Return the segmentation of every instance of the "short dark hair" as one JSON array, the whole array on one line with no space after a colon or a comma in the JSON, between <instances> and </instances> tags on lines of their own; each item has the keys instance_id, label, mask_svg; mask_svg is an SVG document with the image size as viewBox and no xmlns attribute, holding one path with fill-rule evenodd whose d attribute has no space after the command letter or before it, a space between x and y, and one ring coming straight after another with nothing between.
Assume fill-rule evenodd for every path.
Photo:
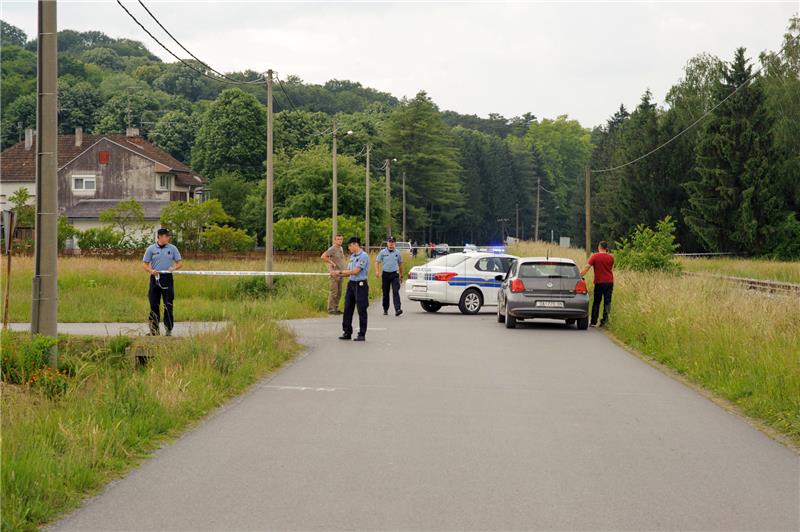
<instances>
[{"instance_id":1,"label":"short dark hair","mask_svg":"<svg viewBox=\"0 0 800 532\"><path fill-rule=\"evenodd\" d=\"M340 233L338 233L334 235L334 238L338 237L342 237L344 236Z\"/></svg>"},{"instance_id":2,"label":"short dark hair","mask_svg":"<svg viewBox=\"0 0 800 532\"><path fill-rule=\"evenodd\" d=\"M348 245L351 244L355 243L356 244L361 245L360 237L354 236L347 241Z\"/></svg>"},{"instance_id":3,"label":"short dark hair","mask_svg":"<svg viewBox=\"0 0 800 532\"><path fill-rule=\"evenodd\" d=\"M609 249L609 245L607 241L600 241L599 243L599 247L607 251Z\"/></svg>"},{"instance_id":4,"label":"short dark hair","mask_svg":"<svg viewBox=\"0 0 800 532\"><path fill-rule=\"evenodd\" d=\"M157 236L166 235L170 236L171 234L171 232L166 228L161 228L157 230Z\"/></svg>"}]
</instances>

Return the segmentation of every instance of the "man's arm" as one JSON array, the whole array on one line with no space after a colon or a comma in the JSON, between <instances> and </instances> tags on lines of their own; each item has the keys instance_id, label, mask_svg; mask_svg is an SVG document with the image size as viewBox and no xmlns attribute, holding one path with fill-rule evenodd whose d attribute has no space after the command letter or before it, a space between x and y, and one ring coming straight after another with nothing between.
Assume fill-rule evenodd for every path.
<instances>
[{"instance_id":1,"label":"man's arm","mask_svg":"<svg viewBox=\"0 0 800 532\"><path fill-rule=\"evenodd\" d=\"M402 281L403 277L403 266L402 253L398 253L398 268L400 280Z\"/></svg>"},{"instance_id":2,"label":"man's arm","mask_svg":"<svg viewBox=\"0 0 800 532\"><path fill-rule=\"evenodd\" d=\"M588 264L581 270L580 275L580 277L584 277L591 267L592 266Z\"/></svg>"},{"instance_id":3,"label":"man's arm","mask_svg":"<svg viewBox=\"0 0 800 532\"><path fill-rule=\"evenodd\" d=\"M174 271L179 269L182 268L183 262L182 264L182 260L176 260L174 264L170 269L170 271Z\"/></svg>"},{"instance_id":4,"label":"man's arm","mask_svg":"<svg viewBox=\"0 0 800 532\"><path fill-rule=\"evenodd\" d=\"M143 262L143 267L145 271L152 275L156 272L155 271L148 262Z\"/></svg>"}]
</instances>

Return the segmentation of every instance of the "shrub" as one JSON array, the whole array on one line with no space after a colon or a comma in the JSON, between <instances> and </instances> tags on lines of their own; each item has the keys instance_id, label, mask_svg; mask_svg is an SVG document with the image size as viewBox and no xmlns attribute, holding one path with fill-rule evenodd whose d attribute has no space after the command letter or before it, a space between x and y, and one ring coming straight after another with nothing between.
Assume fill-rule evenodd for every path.
<instances>
[{"instance_id":1,"label":"shrub","mask_svg":"<svg viewBox=\"0 0 800 532\"><path fill-rule=\"evenodd\" d=\"M275 223L274 234L275 249L281 251L300 251L323 250L330 246L332 233L331 219L319 220L306 217L284 218ZM363 221L353 217L339 216L338 221L339 232L346 238L356 235L363 236Z\"/></svg>"},{"instance_id":2,"label":"shrub","mask_svg":"<svg viewBox=\"0 0 800 532\"><path fill-rule=\"evenodd\" d=\"M800 221L794 213L788 215L783 224L779 227L777 240L778 244L773 251L773 258L781 260L795 260L800 258Z\"/></svg>"},{"instance_id":3,"label":"shrub","mask_svg":"<svg viewBox=\"0 0 800 532\"><path fill-rule=\"evenodd\" d=\"M79 238L78 245L83 250L97 250L118 249L123 248L123 234L110 227L101 227L99 228L91 228L79 233Z\"/></svg>"},{"instance_id":4,"label":"shrub","mask_svg":"<svg viewBox=\"0 0 800 532\"><path fill-rule=\"evenodd\" d=\"M61 215L58 219L57 239L58 243L58 247L61 251L65 248L66 242L68 239L79 233L74 226L69 223L65 216Z\"/></svg>"},{"instance_id":5,"label":"shrub","mask_svg":"<svg viewBox=\"0 0 800 532\"><path fill-rule=\"evenodd\" d=\"M669 215L657 223L655 231L651 228L641 224L636 227L630 236L615 243L616 247L615 256L616 265L621 269L627 269L637 271L657 271L678 272L681 268L674 255L679 246L675 241L675 221Z\"/></svg>"},{"instance_id":6,"label":"shrub","mask_svg":"<svg viewBox=\"0 0 800 532\"><path fill-rule=\"evenodd\" d=\"M56 343L55 338L37 335L31 338L15 341L10 334L4 333L3 338L2 361L2 381L12 384L27 384L36 371L47 365L51 349Z\"/></svg>"},{"instance_id":7,"label":"shrub","mask_svg":"<svg viewBox=\"0 0 800 532\"><path fill-rule=\"evenodd\" d=\"M69 379L66 372L51 368L47 365L32 372L28 384L32 387L41 391L44 395L50 399L55 399L63 395L67 390Z\"/></svg>"},{"instance_id":8,"label":"shrub","mask_svg":"<svg viewBox=\"0 0 800 532\"><path fill-rule=\"evenodd\" d=\"M213 225L203 232L202 238L203 246L206 250L213 251L249 251L255 247L255 239L249 235L244 230L225 226Z\"/></svg>"}]
</instances>

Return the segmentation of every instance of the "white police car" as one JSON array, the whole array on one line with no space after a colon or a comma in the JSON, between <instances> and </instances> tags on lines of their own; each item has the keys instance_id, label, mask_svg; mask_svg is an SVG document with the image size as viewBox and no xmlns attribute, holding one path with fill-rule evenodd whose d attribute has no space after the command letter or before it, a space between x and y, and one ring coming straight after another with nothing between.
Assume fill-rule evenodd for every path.
<instances>
[{"instance_id":1,"label":"white police car","mask_svg":"<svg viewBox=\"0 0 800 532\"><path fill-rule=\"evenodd\" d=\"M497 306L497 296L503 282L496 280L496 276L505 274L517 257L503 253L483 252L466 252L443 255L421 266L413 267L409 272L405 288L406 296L413 301L419 301L423 309L429 312L436 312L446 305L458 305L460 311L465 314L477 314L484 305Z\"/></svg>"}]
</instances>

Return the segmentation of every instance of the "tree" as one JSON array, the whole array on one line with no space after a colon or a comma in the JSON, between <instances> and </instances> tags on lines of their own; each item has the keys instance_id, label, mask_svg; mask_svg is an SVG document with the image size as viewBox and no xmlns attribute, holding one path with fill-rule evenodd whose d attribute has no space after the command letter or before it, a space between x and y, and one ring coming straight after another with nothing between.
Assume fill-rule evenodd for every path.
<instances>
[{"instance_id":1,"label":"tree","mask_svg":"<svg viewBox=\"0 0 800 532\"><path fill-rule=\"evenodd\" d=\"M3 137L2 141L3 148L13 145L21 140L23 133L26 128L36 128L36 93L30 93L18 98L8 105L3 111L3 118L2 123Z\"/></svg>"},{"instance_id":2,"label":"tree","mask_svg":"<svg viewBox=\"0 0 800 532\"><path fill-rule=\"evenodd\" d=\"M266 118L265 110L252 95L247 94L239 88L224 90L203 116L192 152L192 167L203 175L213 176L222 171L240 171L245 179L249 181L257 180L264 173Z\"/></svg>"},{"instance_id":3,"label":"tree","mask_svg":"<svg viewBox=\"0 0 800 532\"><path fill-rule=\"evenodd\" d=\"M79 58L86 63L92 63L106 69L119 71L124 69L125 64L118 54L114 50L109 48L100 47L87 50L80 54Z\"/></svg>"},{"instance_id":4,"label":"tree","mask_svg":"<svg viewBox=\"0 0 800 532\"><path fill-rule=\"evenodd\" d=\"M189 249L199 249L202 245L202 232L215 224L221 224L231 221L231 217L225 212L219 200L214 199L201 202L194 200L186 202L170 202L162 211L160 219L161 225L168 228L175 233L176 239Z\"/></svg>"},{"instance_id":5,"label":"tree","mask_svg":"<svg viewBox=\"0 0 800 532\"><path fill-rule=\"evenodd\" d=\"M147 123L155 121L159 107L157 102L151 94L138 92L129 94L119 94L110 98L98 111L95 118L97 122L93 132L99 134L124 132L128 126L139 125L143 135L147 134L148 130Z\"/></svg>"},{"instance_id":6,"label":"tree","mask_svg":"<svg viewBox=\"0 0 800 532\"><path fill-rule=\"evenodd\" d=\"M197 128L197 119L182 111L171 111L162 115L148 134L148 139L157 146L163 149L182 162L189 162Z\"/></svg>"},{"instance_id":7,"label":"tree","mask_svg":"<svg viewBox=\"0 0 800 532\"><path fill-rule=\"evenodd\" d=\"M114 206L101 212L98 219L102 222L109 224L121 234L120 241L127 241L133 236L133 232L140 233L148 229L144 219L144 212L140 203L135 198L121 201Z\"/></svg>"},{"instance_id":8,"label":"tree","mask_svg":"<svg viewBox=\"0 0 800 532\"><path fill-rule=\"evenodd\" d=\"M15 214L15 223L17 227L34 227L35 207L29 203L32 197L28 189L24 187L19 187L9 198L10 203L14 206L13 210Z\"/></svg>"},{"instance_id":9,"label":"tree","mask_svg":"<svg viewBox=\"0 0 800 532\"><path fill-rule=\"evenodd\" d=\"M212 198L218 199L226 213L230 214L237 223L240 223L240 216L248 194L253 188L253 184L248 182L237 172L222 172L211 178L209 186Z\"/></svg>"},{"instance_id":10,"label":"tree","mask_svg":"<svg viewBox=\"0 0 800 532\"><path fill-rule=\"evenodd\" d=\"M27 35L23 30L4 21L0 20L0 42L3 46L10 45L16 45L14 46L24 47L27 41Z\"/></svg>"},{"instance_id":11,"label":"tree","mask_svg":"<svg viewBox=\"0 0 800 532\"><path fill-rule=\"evenodd\" d=\"M720 252L742 252L763 253L776 243L774 238L785 212L783 200L776 192L772 166L773 154L772 122L767 112L763 87L760 78L753 83L744 84L751 76L752 67L748 63L743 48L738 48L732 63L725 67L722 80L717 86L716 97L719 102L741 85L741 89L716 109L705 125L696 149L697 160L696 165L697 179L686 184L689 195L689 205L684 211L687 224L709 250Z\"/></svg>"},{"instance_id":12,"label":"tree","mask_svg":"<svg viewBox=\"0 0 800 532\"><path fill-rule=\"evenodd\" d=\"M215 97L223 87L222 83L200 75L197 71L181 63L174 63L166 66L162 74L152 82L154 88L162 90L171 94L181 95L191 101L195 101L201 98L210 99ZM193 65L196 69L205 70L205 67L194 61L187 62Z\"/></svg>"},{"instance_id":13,"label":"tree","mask_svg":"<svg viewBox=\"0 0 800 532\"><path fill-rule=\"evenodd\" d=\"M98 90L89 83L84 81L80 81L73 83L65 82L62 77L59 81L59 95L58 99L59 111L59 129L62 134L71 134L77 126L89 132L94 124L94 118L102 104L102 99Z\"/></svg>"}]
</instances>

